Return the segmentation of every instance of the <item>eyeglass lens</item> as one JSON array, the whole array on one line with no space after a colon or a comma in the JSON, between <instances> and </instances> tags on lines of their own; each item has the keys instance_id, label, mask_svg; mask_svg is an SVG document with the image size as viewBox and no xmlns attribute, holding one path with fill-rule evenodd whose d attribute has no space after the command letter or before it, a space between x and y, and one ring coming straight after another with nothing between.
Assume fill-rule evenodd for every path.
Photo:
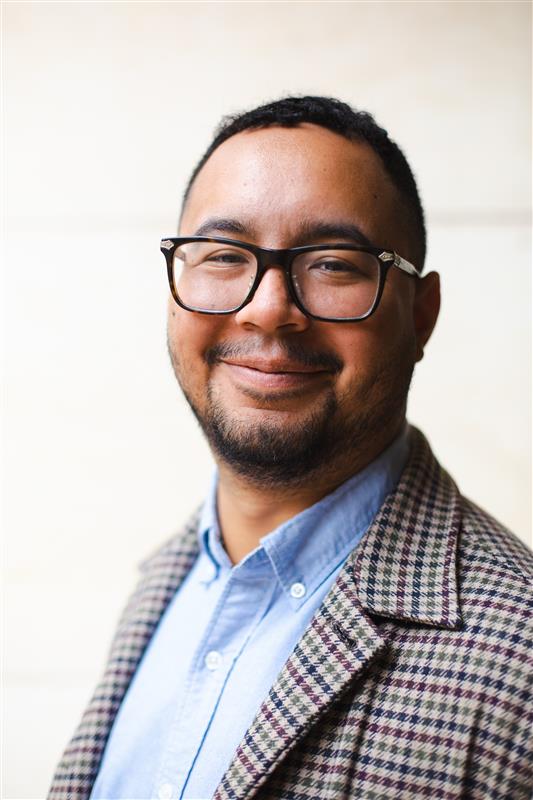
<instances>
[{"instance_id":1,"label":"eyeglass lens","mask_svg":"<svg viewBox=\"0 0 533 800\"><path fill-rule=\"evenodd\" d=\"M380 268L378 258L370 253L354 250L325 250L307 251L297 255L292 262L291 279L296 294L303 307L312 315L334 319L349 318L363 316L372 308L378 291ZM194 309L215 312L231 311L239 307L246 299L257 275L258 265L256 257L252 252L236 246L214 242L189 242L177 247L173 259L173 274L174 286L181 301L187 306Z\"/></svg>"}]
</instances>

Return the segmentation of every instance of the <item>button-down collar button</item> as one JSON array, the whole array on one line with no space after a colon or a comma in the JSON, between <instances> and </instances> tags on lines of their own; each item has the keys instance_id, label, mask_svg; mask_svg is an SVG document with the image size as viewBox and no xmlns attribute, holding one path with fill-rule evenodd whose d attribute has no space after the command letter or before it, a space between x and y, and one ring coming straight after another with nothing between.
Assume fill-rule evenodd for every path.
<instances>
[{"instance_id":1,"label":"button-down collar button","mask_svg":"<svg viewBox=\"0 0 533 800\"><path fill-rule=\"evenodd\" d=\"M219 668L222 662L222 658L221 654L217 651L211 651L206 654L205 660L205 664L208 670L214 671Z\"/></svg>"},{"instance_id":2,"label":"button-down collar button","mask_svg":"<svg viewBox=\"0 0 533 800\"><path fill-rule=\"evenodd\" d=\"M296 582L291 585L290 590L291 597L298 599L302 598L306 593L306 588L304 584L300 582Z\"/></svg>"},{"instance_id":3,"label":"button-down collar button","mask_svg":"<svg viewBox=\"0 0 533 800\"><path fill-rule=\"evenodd\" d=\"M158 796L159 800L169 800L172 798L173 786L169 783L164 783L159 786L158 792Z\"/></svg>"}]
</instances>

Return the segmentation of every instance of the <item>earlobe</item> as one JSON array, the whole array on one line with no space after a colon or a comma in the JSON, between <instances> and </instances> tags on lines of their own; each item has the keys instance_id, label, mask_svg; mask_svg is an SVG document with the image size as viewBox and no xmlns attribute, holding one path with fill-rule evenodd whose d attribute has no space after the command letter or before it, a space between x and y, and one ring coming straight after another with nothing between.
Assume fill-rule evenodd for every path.
<instances>
[{"instance_id":1,"label":"earlobe","mask_svg":"<svg viewBox=\"0 0 533 800\"><path fill-rule=\"evenodd\" d=\"M422 360L424 353L424 348L432 333L438 317L440 308L440 278L437 272L431 272L417 281L413 310L413 318L417 345L416 362Z\"/></svg>"}]
</instances>

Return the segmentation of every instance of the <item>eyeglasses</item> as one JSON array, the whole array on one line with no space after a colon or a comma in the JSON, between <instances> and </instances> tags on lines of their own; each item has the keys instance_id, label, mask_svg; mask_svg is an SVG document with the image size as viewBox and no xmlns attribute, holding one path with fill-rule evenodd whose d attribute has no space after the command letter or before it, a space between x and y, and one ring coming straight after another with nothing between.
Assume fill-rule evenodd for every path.
<instances>
[{"instance_id":1,"label":"eyeglasses","mask_svg":"<svg viewBox=\"0 0 533 800\"><path fill-rule=\"evenodd\" d=\"M163 239L160 246L166 260L170 288L173 298L185 310L207 314L230 314L238 311L251 301L267 269L280 266L285 273L289 294L295 305L306 315L317 320L337 322L353 322L367 318L377 309L389 269L394 266L411 276L419 277L419 271L410 263L392 251L374 247L348 244L326 244L278 250L267 249L232 239L196 236L192 237Z\"/></svg>"}]
</instances>

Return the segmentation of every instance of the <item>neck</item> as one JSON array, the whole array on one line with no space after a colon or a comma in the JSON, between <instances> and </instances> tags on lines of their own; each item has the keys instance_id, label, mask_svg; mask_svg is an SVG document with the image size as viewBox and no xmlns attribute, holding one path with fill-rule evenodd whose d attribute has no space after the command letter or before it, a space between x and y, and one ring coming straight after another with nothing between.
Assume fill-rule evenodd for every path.
<instances>
[{"instance_id":1,"label":"neck","mask_svg":"<svg viewBox=\"0 0 533 800\"><path fill-rule=\"evenodd\" d=\"M363 453L351 454L344 461L307 475L296 483L282 486L262 485L260 480L255 481L238 473L223 462L218 461L219 477L217 500L218 517L225 549L233 564L239 563L245 556L259 545L260 539L285 522L322 499L351 477L365 468L389 446L402 429L400 425L379 443L373 440Z\"/></svg>"}]
</instances>

